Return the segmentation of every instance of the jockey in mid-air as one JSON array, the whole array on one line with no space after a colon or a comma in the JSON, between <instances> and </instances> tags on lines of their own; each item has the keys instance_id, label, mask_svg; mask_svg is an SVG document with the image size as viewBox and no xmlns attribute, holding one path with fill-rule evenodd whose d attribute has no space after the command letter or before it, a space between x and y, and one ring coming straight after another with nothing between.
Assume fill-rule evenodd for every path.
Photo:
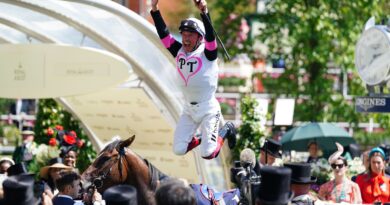
<instances>
[{"instance_id":1,"label":"jockey in mid-air","mask_svg":"<svg viewBox=\"0 0 390 205\"><path fill-rule=\"evenodd\" d=\"M176 75L179 80L181 90L183 94L185 101L184 109L177 124L174 136L173 150L176 155L183 155L199 145L201 156L206 159L212 159L218 156L225 139L228 138L228 144L230 148L234 147L236 136L236 131L233 123L227 122L219 131L219 124L222 119L220 106L215 96L218 83L218 74L219 70L217 62L217 44L207 7L207 2L204 0L194 0L194 3L201 12L202 21L195 18L189 18L182 21L179 28L183 42L176 41L169 32L158 8L158 0L152 0L152 7L151 14L153 19L159 36L163 44L176 59ZM202 135L197 138L196 133L199 127Z\"/></svg>"}]
</instances>

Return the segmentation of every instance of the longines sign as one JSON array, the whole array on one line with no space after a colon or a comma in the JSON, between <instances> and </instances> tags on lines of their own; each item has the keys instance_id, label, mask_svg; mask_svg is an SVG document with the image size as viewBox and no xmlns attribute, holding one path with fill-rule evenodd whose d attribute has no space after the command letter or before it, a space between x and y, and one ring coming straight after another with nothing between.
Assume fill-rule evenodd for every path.
<instances>
[{"instance_id":1,"label":"longines sign","mask_svg":"<svg viewBox=\"0 0 390 205\"><path fill-rule=\"evenodd\" d=\"M390 112L390 97L357 97L356 100L355 104L355 108L357 112Z\"/></svg>"}]
</instances>

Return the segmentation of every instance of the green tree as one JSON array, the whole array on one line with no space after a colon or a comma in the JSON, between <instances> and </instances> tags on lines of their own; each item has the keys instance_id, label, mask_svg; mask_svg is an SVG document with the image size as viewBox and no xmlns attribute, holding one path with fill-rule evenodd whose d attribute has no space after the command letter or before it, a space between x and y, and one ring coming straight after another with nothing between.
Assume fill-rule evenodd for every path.
<instances>
[{"instance_id":1,"label":"green tree","mask_svg":"<svg viewBox=\"0 0 390 205\"><path fill-rule=\"evenodd\" d=\"M265 44L269 48L268 60L281 58L285 60L286 68L284 73L278 78L269 78L268 81L275 81L272 91L277 97L281 95L297 99L294 117L294 121L322 121L349 122L353 126L360 122L368 122L368 118L374 118L384 129L390 125L390 118L382 114L365 114L357 113L354 108L354 96L363 96L367 94L363 84L357 74L354 64L354 49L366 21L372 16L380 19L385 18L384 14L389 14L389 3L385 1L373 0L357 0L353 1L339 0L320 1L308 0L296 0L286 1L280 0L266 1L266 11L261 14L254 14L255 1L238 1L216 0L214 5L219 12L216 16L218 29L225 42L231 42L238 37L235 33L228 32L230 28L238 29L234 23L231 27L227 23L231 14L239 15L237 19L248 17L259 19L263 24L259 36L255 39L250 39L245 42L244 51L253 53L253 40L257 40ZM343 94L340 89L333 89L335 75L330 75L328 71L330 67L340 69L340 80L345 75L348 79L348 94L352 99ZM237 53L236 45L227 43L228 50ZM244 4L247 8L242 8Z\"/></svg>"},{"instance_id":2,"label":"green tree","mask_svg":"<svg viewBox=\"0 0 390 205\"><path fill-rule=\"evenodd\" d=\"M255 151L256 155L260 153L260 139L265 136L262 130L260 123L260 118L262 117L256 110L257 105L258 107L258 102L254 98L249 95L246 95L242 97L240 106L242 123L238 131L240 136L235 147L233 151L233 159L239 159L240 152L245 148L250 148Z\"/></svg>"}]
</instances>

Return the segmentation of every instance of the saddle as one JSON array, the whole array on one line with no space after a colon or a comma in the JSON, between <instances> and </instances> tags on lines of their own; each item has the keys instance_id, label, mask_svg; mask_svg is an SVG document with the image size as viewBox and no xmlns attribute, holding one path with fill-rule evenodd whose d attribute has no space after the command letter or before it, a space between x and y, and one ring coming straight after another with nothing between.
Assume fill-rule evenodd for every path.
<instances>
[{"instance_id":1,"label":"saddle","mask_svg":"<svg viewBox=\"0 0 390 205\"><path fill-rule=\"evenodd\" d=\"M197 205L237 205L239 201L240 198L240 194L238 189L234 189L224 192L218 192L216 191L212 188L204 184L190 184L191 188L194 190L197 201Z\"/></svg>"}]
</instances>

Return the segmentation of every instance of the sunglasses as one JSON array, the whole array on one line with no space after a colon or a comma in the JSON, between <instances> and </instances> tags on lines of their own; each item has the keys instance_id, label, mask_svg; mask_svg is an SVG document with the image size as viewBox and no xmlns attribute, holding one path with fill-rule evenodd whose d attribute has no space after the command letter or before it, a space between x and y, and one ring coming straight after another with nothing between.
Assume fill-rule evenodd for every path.
<instances>
[{"instance_id":1,"label":"sunglasses","mask_svg":"<svg viewBox=\"0 0 390 205\"><path fill-rule=\"evenodd\" d=\"M332 169L340 168L338 169L340 169L344 167L344 164L331 164Z\"/></svg>"}]
</instances>

